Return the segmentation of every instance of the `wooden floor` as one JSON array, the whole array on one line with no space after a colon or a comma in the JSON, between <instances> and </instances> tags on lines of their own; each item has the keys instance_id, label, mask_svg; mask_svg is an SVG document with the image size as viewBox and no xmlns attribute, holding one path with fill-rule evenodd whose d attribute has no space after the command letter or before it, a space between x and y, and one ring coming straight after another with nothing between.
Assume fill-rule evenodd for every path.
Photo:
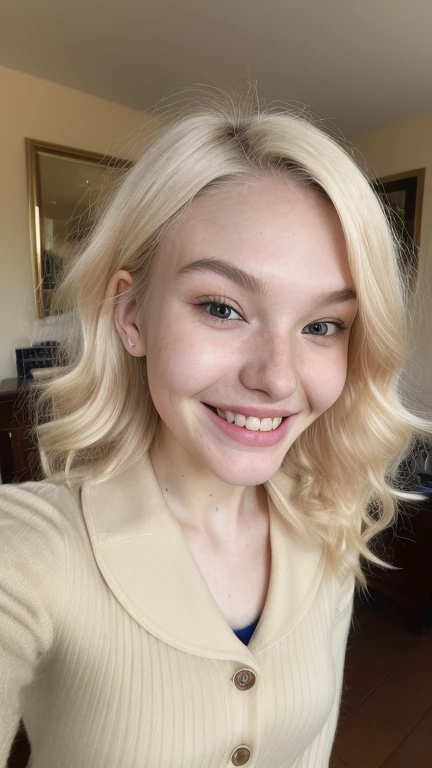
<instances>
[{"instance_id":1,"label":"wooden floor","mask_svg":"<svg viewBox=\"0 0 432 768\"><path fill-rule=\"evenodd\" d=\"M345 666L344 687L340 717L329 768L432 768L432 628L428 625L421 633L413 631L403 611L389 600L371 591L370 601L356 599L352 628L349 636Z\"/></svg>"}]
</instances>

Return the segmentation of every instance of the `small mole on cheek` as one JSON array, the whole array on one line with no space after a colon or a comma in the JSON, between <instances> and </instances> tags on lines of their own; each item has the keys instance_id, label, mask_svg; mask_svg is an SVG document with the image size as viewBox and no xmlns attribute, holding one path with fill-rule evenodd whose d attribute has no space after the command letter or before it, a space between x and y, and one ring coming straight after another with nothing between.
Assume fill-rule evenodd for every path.
<instances>
[{"instance_id":1,"label":"small mole on cheek","mask_svg":"<svg viewBox=\"0 0 432 768\"><path fill-rule=\"evenodd\" d=\"M168 488L165 488L166 491L168 491Z\"/></svg>"}]
</instances>

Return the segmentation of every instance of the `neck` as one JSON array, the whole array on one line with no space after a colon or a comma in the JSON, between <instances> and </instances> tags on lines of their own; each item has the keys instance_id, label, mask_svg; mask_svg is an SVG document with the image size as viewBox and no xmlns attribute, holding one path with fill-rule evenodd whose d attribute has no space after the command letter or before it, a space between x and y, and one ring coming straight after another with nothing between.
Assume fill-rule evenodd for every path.
<instances>
[{"instance_id":1,"label":"neck","mask_svg":"<svg viewBox=\"0 0 432 768\"><path fill-rule=\"evenodd\" d=\"M239 529L245 522L250 522L257 514L268 513L266 490L263 486L234 486L226 483L209 471L207 472L188 455L178 450L170 450L155 443L150 450L150 456L154 472L162 493L169 509L183 527L198 534L202 534L212 539L229 538L233 541Z\"/></svg>"}]
</instances>

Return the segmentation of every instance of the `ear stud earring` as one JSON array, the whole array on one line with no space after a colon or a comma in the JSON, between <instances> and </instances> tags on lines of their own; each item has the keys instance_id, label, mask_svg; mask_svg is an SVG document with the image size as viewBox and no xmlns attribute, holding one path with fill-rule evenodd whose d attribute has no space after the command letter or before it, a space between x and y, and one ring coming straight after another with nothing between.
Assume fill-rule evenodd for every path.
<instances>
[{"instance_id":1,"label":"ear stud earring","mask_svg":"<svg viewBox=\"0 0 432 768\"><path fill-rule=\"evenodd\" d=\"M128 336L128 342L131 347L135 347L135 342L134 344Z\"/></svg>"}]
</instances>

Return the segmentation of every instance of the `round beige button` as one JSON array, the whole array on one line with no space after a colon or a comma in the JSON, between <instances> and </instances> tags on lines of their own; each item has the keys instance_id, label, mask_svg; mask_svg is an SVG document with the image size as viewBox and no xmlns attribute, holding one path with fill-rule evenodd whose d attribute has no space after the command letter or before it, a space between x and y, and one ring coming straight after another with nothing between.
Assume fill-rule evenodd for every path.
<instances>
[{"instance_id":1,"label":"round beige button","mask_svg":"<svg viewBox=\"0 0 432 768\"><path fill-rule=\"evenodd\" d=\"M234 766L242 766L246 764L249 760L251 755L251 751L247 745L241 745L236 748L233 752L231 756L231 760Z\"/></svg>"},{"instance_id":2,"label":"round beige button","mask_svg":"<svg viewBox=\"0 0 432 768\"><path fill-rule=\"evenodd\" d=\"M256 680L256 676L254 672L250 670L245 668L240 670L235 674L233 679L235 684L238 689L243 691L248 690L255 684Z\"/></svg>"}]
</instances>

